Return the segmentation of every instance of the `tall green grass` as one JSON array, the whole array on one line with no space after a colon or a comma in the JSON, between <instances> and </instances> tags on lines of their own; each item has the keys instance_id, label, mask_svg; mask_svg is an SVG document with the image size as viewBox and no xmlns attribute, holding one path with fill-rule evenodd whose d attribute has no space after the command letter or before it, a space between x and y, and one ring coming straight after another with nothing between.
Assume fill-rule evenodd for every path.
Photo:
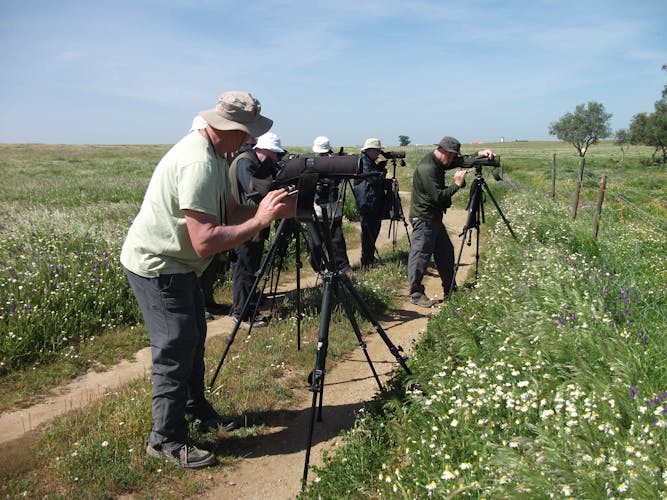
<instances>
[{"instance_id":1,"label":"tall green grass","mask_svg":"<svg viewBox=\"0 0 667 500\"><path fill-rule=\"evenodd\" d=\"M3 179L0 188L0 285L2 300L0 307L0 374L13 372L25 367L53 360L55 356L76 356L81 343L118 326L137 323L139 313L118 263L119 251L128 226L136 213L154 165L166 148L162 146L81 146L1 145L0 150L0 173Z\"/></svg>"},{"instance_id":2,"label":"tall green grass","mask_svg":"<svg viewBox=\"0 0 667 500\"><path fill-rule=\"evenodd\" d=\"M415 375L407 380L400 373L394 383L396 390L380 399L346 437L346 444L328 459L305 496L309 498L449 497L492 498L667 498L667 259L665 169L637 161L621 166L595 156L588 164L593 178L608 170L618 196L608 198L603 209L599 238L592 239L592 211L584 210L573 223L568 193L576 181L560 170L561 182L555 201L549 197L551 158L507 156L509 189L500 201L519 238L514 242L497 216L480 235L491 241L483 258L478 284L457 294L430 325L425 339L420 343L410 365ZM597 196L595 185L583 196ZM576 175L576 160L566 166Z\"/></svg>"},{"instance_id":3,"label":"tall green grass","mask_svg":"<svg viewBox=\"0 0 667 500\"><path fill-rule=\"evenodd\" d=\"M428 334L410 362L415 378L394 380L395 390L348 435L349 445L322 470L308 495L326 498L395 496L416 497L459 494L482 498L559 496L660 498L665 496L665 326L665 169L641 162L646 152L627 153L625 164L613 144L604 144L589 153L580 214L571 222L571 196L576 182L577 158L571 147L557 143L512 143L495 145L507 170L505 182L488 181L520 239L515 243L489 203L480 235L490 252L481 257L479 286L461 291L430 326ZM117 263L117 253L127 227L136 213L152 170L167 147L30 146L0 146L0 210L2 214L0 284L3 295L0 329L4 368L39 365L21 376L30 379L52 356L76 356L77 341L114 331L115 324L136 321L137 312ZM185 497L205 488L207 472L192 474L144 460L143 448L150 423L150 380L143 379L83 411L58 419L17 457L2 463L2 495L101 497L131 493L141 496ZM304 350L296 352L289 301L268 333L237 340L220 378L228 382L209 395L217 409L248 418L249 427L231 440L192 433L196 442L212 449L224 464L243 454L243 437L259 435L270 412L288 406L292 388L312 367L319 299L317 292L305 298ZM379 314L396 299L387 290L400 289L405 278L405 253L398 253L385 268L361 275L357 284L366 299ZM610 175L598 240L591 238L592 204L597 196L597 181L603 173ZM332 324L331 359L355 345L339 310ZM407 167L396 170L402 191L410 191L411 172L422 155L408 152ZM213 339L207 350L207 366L216 366L225 339ZM550 200L551 153L557 152L557 196ZM42 339L31 344L19 335L33 330ZM48 321L47 307L58 315L59 321ZM41 300L31 302L33 288ZM465 195L455 201L464 207Z\"/></svg>"}]
</instances>

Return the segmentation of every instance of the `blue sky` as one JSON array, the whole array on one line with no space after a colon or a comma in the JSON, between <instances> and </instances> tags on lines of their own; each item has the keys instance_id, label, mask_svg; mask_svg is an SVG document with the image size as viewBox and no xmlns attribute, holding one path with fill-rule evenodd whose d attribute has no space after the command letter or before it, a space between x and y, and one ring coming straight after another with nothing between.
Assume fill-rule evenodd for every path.
<instances>
[{"instance_id":1,"label":"blue sky","mask_svg":"<svg viewBox=\"0 0 667 500\"><path fill-rule=\"evenodd\" d=\"M408 135L414 144L432 144L445 135L454 135L463 142L555 139L548 134L548 125L579 104L594 100L602 103L612 116L612 130L627 127L634 113L651 112L667 79L667 36L664 31L667 3L663 0L554 1L346 0L106 0L0 0L0 143L167 144L177 141L187 130L196 112L213 106L224 90L248 90L262 102L263 113L274 120L274 130L287 146L309 146L316 135L329 135L334 147L362 144L366 137L379 137L385 146L397 145L399 135Z\"/></svg>"}]
</instances>

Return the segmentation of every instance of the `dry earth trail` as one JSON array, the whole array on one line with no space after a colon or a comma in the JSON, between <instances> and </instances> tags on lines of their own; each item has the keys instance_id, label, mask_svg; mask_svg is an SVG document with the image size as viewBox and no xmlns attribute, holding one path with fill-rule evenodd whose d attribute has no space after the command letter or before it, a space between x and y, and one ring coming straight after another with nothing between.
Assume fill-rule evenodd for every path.
<instances>
[{"instance_id":1,"label":"dry earth trail","mask_svg":"<svg viewBox=\"0 0 667 500\"><path fill-rule=\"evenodd\" d=\"M293 406L274 421L269 433L253 439L253 443L234 465L209 469L207 476L207 491L196 498L288 499L296 497L300 490L307 444L307 431L311 413L312 395L304 382L304 388L295 392ZM0 456L11 457L11 449L21 444L21 438L57 416L85 406L139 377L151 374L150 348L145 348L136 353L134 361L124 361L104 372L91 372L58 389L58 394L28 408L0 414ZM335 364L328 361L323 394L323 421L315 423L310 465L322 464L322 451L335 447L341 430L352 428L358 410L377 393L378 387L361 349L356 349ZM398 308L385 317L377 318L394 345L403 347L408 355L425 330L430 314L438 312L437 308L429 310L412 305L407 294L407 277L406 288L399 291L402 300ZM400 366L378 334L374 332L365 338L369 355L381 380L385 381ZM460 242L458 235L466 220L466 210L451 208L446 217L446 226L458 254ZM230 317L219 317L208 323L208 337L229 334L233 327ZM462 261L463 266L457 274L457 283L463 283L474 260L474 248L464 245ZM440 281L434 272L424 278L427 295L443 298ZM386 237L388 230L385 220L377 244L381 248L391 245L391 241ZM351 263L359 263L359 248L349 248L348 253ZM303 286L313 286L315 277L305 276ZM397 235L405 238L404 228L399 226ZM308 478L313 481L315 474L311 471Z\"/></svg>"}]
</instances>

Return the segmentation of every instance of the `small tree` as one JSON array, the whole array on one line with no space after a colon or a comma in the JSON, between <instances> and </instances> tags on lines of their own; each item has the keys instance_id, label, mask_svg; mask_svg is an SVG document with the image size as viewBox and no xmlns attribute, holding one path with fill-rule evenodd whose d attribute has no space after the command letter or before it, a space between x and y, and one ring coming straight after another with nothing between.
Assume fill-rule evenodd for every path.
<instances>
[{"instance_id":1,"label":"small tree","mask_svg":"<svg viewBox=\"0 0 667 500\"><path fill-rule=\"evenodd\" d=\"M641 144L654 147L653 158L654 162L656 153L660 150L662 157L662 162L667 164L667 83L662 91L662 97L654 104L654 112L649 114L644 112L636 114L632 119L629 129L629 140L631 144ZM662 69L667 71L667 65L663 65Z\"/></svg>"},{"instance_id":2,"label":"small tree","mask_svg":"<svg viewBox=\"0 0 667 500\"><path fill-rule=\"evenodd\" d=\"M624 161L625 150L629 149L630 143L629 132L625 129L618 129L615 134L615 139L614 143L620 148L622 155L621 160L622 164Z\"/></svg>"},{"instance_id":3,"label":"small tree","mask_svg":"<svg viewBox=\"0 0 667 500\"><path fill-rule=\"evenodd\" d=\"M641 144L654 147L655 149L653 155L655 161L655 155L659 150L662 155L662 161L664 164L667 160L667 98L663 98L655 103L655 112L650 114L644 113L639 113L634 116L630 124L629 131L629 139L631 144Z\"/></svg>"},{"instance_id":4,"label":"small tree","mask_svg":"<svg viewBox=\"0 0 667 500\"><path fill-rule=\"evenodd\" d=\"M399 135L398 140L399 138L399 145L402 146L408 146L410 143L411 142L409 136L405 135Z\"/></svg>"},{"instance_id":5,"label":"small tree","mask_svg":"<svg viewBox=\"0 0 667 500\"><path fill-rule=\"evenodd\" d=\"M549 135L555 135L560 140L571 143L577 150L580 157L584 157L590 145L597 143L598 141L611 135L611 129L609 123L612 115L605 112L604 106L600 103L591 100L587 105L581 104L576 106L574 113L570 112L565 114L557 121L550 124L549 129Z\"/></svg>"}]
</instances>

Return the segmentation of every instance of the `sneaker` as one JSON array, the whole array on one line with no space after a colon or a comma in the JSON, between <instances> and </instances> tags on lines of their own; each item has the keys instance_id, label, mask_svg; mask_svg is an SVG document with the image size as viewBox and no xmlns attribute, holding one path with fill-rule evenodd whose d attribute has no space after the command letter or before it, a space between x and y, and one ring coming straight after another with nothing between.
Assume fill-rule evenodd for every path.
<instances>
[{"instance_id":1,"label":"sneaker","mask_svg":"<svg viewBox=\"0 0 667 500\"><path fill-rule=\"evenodd\" d=\"M412 304L422 307L427 308L431 308L439 302L434 299L429 299L426 295L422 294L420 295L411 296L410 300Z\"/></svg>"},{"instance_id":2,"label":"sneaker","mask_svg":"<svg viewBox=\"0 0 667 500\"><path fill-rule=\"evenodd\" d=\"M192 445L186 444L173 451L167 451L160 448L156 448L149 444L146 449L147 455L151 457L164 460L184 468L190 468L194 469L206 467L216 462L215 455L207 451L199 449Z\"/></svg>"},{"instance_id":3,"label":"sneaker","mask_svg":"<svg viewBox=\"0 0 667 500\"><path fill-rule=\"evenodd\" d=\"M205 319L206 321L210 321L215 319L213 315L207 310L205 310Z\"/></svg>"},{"instance_id":4,"label":"sneaker","mask_svg":"<svg viewBox=\"0 0 667 500\"><path fill-rule=\"evenodd\" d=\"M268 319L264 317L256 318L252 324L252 329L260 329L268 327ZM249 321L241 321L239 328L248 331L251 325ZM235 322L239 321L235 317Z\"/></svg>"},{"instance_id":5,"label":"sneaker","mask_svg":"<svg viewBox=\"0 0 667 500\"><path fill-rule=\"evenodd\" d=\"M267 321L263 319L256 319L252 324L252 329L258 329L267 328L268 326L268 321ZM241 322L241 328L245 329L246 330L250 330L250 326L251 326L250 322L246 321L242 321L244 322Z\"/></svg>"}]
</instances>

